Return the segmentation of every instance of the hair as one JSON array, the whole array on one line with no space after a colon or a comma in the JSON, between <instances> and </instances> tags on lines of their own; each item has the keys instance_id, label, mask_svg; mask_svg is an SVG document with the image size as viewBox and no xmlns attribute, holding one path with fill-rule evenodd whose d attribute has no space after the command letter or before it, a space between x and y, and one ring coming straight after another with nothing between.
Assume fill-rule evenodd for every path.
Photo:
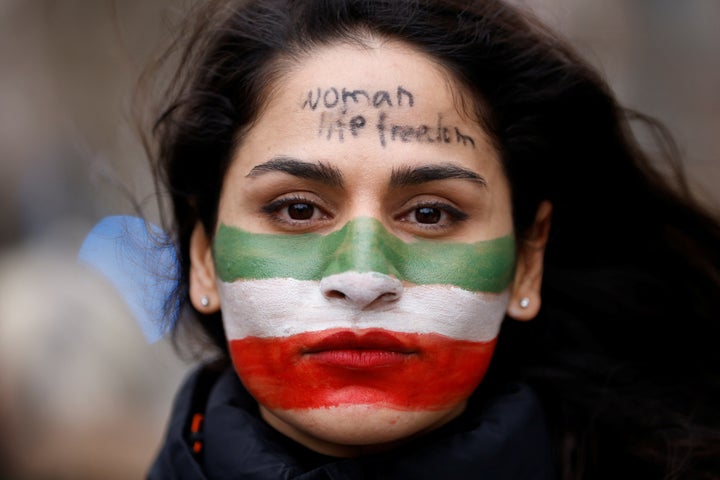
<instances>
[{"instance_id":1,"label":"hair","mask_svg":"<svg viewBox=\"0 0 720 480\"><path fill-rule=\"evenodd\" d=\"M621 107L602 78L562 40L527 13L498 0L230 0L209 2L196 12L171 50L180 53L179 64L154 127L156 175L173 200L173 227L183 276L177 291L191 314L184 319L201 327L217 348L228 355L220 314L203 316L187 303L190 234L198 221L212 237L222 183L233 154L287 70L322 45L365 42L369 37L399 41L432 58L471 96L476 116L493 139L511 184L514 227L520 239L532 224L539 203L547 198L553 205L553 221L545 258L541 312L533 322L504 322L493 362L483 385L512 378L528 382L539 392L553 427L563 478L609 478L622 468L623 476L643 478L712 478L720 475L720 349L715 345L720 337L720 226L717 219L695 204L681 174L673 142L659 123ZM654 134L676 174L669 181L658 172L631 133L631 122L644 123Z\"/></svg>"}]
</instances>

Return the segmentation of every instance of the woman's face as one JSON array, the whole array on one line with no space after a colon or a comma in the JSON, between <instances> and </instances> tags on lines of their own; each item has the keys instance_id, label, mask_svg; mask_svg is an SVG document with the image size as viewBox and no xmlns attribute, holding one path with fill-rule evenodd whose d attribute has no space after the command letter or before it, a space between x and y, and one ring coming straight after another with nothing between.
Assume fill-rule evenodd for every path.
<instances>
[{"instance_id":1,"label":"woman's face","mask_svg":"<svg viewBox=\"0 0 720 480\"><path fill-rule=\"evenodd\" d=\"M211 246L195 240L190 294L208 277L214 283L207 287L219 300L233 364L244 385L259 402L263 418L286 435L322 453L344 456L379 449L438 427L460 414L486 371L510 297L516 260L508 182L486 132L458 108L474 102L426 57L399 43L379 43L367 48L343 45L320 48L284 75L259 118L238 147L224 182L219 208L218 228Z\"/></svg>"}]
</instances>

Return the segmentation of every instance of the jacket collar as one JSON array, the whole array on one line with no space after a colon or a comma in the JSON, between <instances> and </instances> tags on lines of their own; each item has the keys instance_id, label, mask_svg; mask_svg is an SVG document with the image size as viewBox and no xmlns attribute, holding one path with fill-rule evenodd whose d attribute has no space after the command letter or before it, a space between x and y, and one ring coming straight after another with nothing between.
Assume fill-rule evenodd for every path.
<instances>
[{"instance_id":1,"label":"jacket collar","mask_svg":"<svg viewBox=\"0 0 720 480\"><path fill-rule=\"evenodd\" d=\"M472 399L466 413L442 428L389 452L350 459L340 459L317 454L290 440L265 423L259 416L256 402L246 391L232 369L228 369L208 382L207 373L197 372L191 377L178 397L169 429L167 441L150 474L149 479L201 480L208 479L292 479L303 480L326 479L364 479L483 478L488 480L503 479L555 479L552 450L539 400L528 386L521 384L509 384L490 395L478 394ZM202 435L191 440L189 430L194 411L198 410L198 402L204 411ZM197 401L203 382L211 384L205 402ZM198 440L203 445L199 454L193 453L193 446Z\"/></svg>"}]
</instances>

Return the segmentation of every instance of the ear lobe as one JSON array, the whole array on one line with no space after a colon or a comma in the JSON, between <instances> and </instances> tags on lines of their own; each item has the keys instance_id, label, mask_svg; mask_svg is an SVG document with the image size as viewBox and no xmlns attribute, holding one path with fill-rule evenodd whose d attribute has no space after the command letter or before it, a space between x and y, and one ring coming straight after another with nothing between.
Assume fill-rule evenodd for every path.
<instances>
[{"instance_id":1,"label":"ear lobe","mask_svg":"<svg viewBox=\"0 0 720 480\"><path fill-rule=\"evenodd\" d=\"M220 304L211 245L202 223L198 221L191 235L190 246L189 293L191 302L198 311L206 314L215 313L220 309Z\"/></svg>"},{"instance_id":2,"label":"ear lobe","mask_svg":"<svg viewBox=\"0 0 720 480\"><path fill-rule=\"evenodd\" d=\"M518 249L518 256L510 301L507 310L507 315L516 320L525 321L532 320L538 314L541 304L541 288L545 249L549 235L550 230L552 207L551 203L545 200L539 205L534 222L527 235L521 242Z\"/></svg>"}]
</instances>

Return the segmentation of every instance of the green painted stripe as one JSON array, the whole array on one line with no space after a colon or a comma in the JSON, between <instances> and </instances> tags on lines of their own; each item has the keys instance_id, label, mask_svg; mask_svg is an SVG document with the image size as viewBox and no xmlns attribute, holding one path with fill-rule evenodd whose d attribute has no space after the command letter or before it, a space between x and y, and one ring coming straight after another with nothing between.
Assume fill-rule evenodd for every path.
<instances>
[{"instance_id":1,"label":"green painted stripe","mask_svg":"<svg viewBox=\"0 0 720 480\"><path fill-rule=\"evenodd\" d=\"M491 240L474 243L458 243L424 240L405 242L388 232L378 220L362 217L349 222L341 229L328 235L310 234L258 234L221 224L214 241L214 255L217 273L223 281L230 282L239 279L290 278L301 280L319 280L329 275L349 271L385 273L414 284L445 284L454 285L470 291L501 292L510 284L514 272L515 252L514 237L510 235Z\"/></svg>"}]
</instances>

